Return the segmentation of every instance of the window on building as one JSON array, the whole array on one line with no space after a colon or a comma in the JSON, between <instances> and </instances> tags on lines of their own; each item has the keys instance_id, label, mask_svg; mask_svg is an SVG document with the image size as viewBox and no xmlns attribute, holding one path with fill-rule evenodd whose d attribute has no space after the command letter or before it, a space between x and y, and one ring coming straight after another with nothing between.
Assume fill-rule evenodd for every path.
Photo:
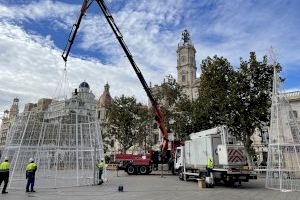
<instances>
[{"instance_id":1,"label":"window on building","mask_svg":"<svg viewBox=\"0 0 300 200\"><path fill-rule=\"evenodd\" d=\"M300 143L299 142L298 133L299 135L298 130L298 128L294 126L289 127L291 128L291 132L293 137L294 142Z\"/></svg>"},{"instance_id":2,"label":"window on building","mask_svg":"<svg viewBox=\"0 0 300 200\"><path fill-rule=\"evenodd\" d=\"M182 82L185 82L186 80L186 76L184 75L182 75Z\"/></svg>"},{"instance_id":3,"label":"window on building","mask_svg":"<svg viewBox=\"0 0 300 200\"><path fill-rule=\"evenodd\" d=\"M292 110L294 111L290 111L289 114L291 119L296 118L298 118L298 114L296 110Z\"/></svg>"},{"instance_id":4,"label":"window on building","mask_svg":"<svg viewBox=\"0 0 300 200\"><path fill-rule=\"evenodd\" d=\"M157 144L158 142L158 135L156 134L154 134L154 144Z\"/></svg>"},{"instance_id":5,"label":"window on building","mask_svg":"<svg viewBox=\"0 0 300 200\"><path fill-rule=\"evenodd\" d=\"M110 145L113 149L115 145L115 141L113 140L111 140Z\"/></svg>"},{"instance_id":6,"label":"window on building","mask_svg":"<svg viewBox=\"0 0 300 200\"><path fill-rule=\"evenodd\" d=\"M297 111L294 110L293 113L296 119L297 117L298 119L298 115Z\"/></svg>"}]
</instances>

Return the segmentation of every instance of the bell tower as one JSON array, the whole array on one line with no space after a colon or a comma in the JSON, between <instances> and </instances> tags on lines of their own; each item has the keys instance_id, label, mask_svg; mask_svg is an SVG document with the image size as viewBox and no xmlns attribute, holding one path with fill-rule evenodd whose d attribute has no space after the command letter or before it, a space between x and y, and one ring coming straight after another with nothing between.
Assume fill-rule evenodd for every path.
<instances>
[{"instance_id":1,"label":"bell tower","mask_svg":"<svg viewBox=\"0 0 300 200\"><path fill-rule=\"evenodd\" d=\"M14 98L13 103L10 109L9 114L9 118L11 119L16 116L19 112L19 108L18 106L19 100L18 98Z\"/></svg>"},{"instance_id":2,"label":"bell tower","mask_svg":"<svg viewBox=\"0 0 300 200\"><path fill-rule=\"evenodd\" d=\"M192 87L196 79L196 64L195 57L196 51L190 37L189 31L185 30L182 33L181 41L179 42L178 47L176 52L177 54L177 76L178 74L177 80L179 85L185 88L185 90ZM188 91L186 95L190 96Z\"/></svg>"}]
</instances>

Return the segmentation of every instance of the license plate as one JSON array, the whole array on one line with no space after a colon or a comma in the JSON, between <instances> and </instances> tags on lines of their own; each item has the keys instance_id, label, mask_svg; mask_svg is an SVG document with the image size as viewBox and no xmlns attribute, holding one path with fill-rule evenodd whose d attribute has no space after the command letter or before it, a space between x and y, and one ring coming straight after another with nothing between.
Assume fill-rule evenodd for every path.
<instances>
[{"instance_id":1,"label":"license plate","mask_svg":"<svg viewBox=\"0 0 300 200\"><path fill-rule=\"evenodd\" d=\"M242 180L246 180L248 178L245 176L240 176L239 179Z\"/></svg>"}]
</instances>

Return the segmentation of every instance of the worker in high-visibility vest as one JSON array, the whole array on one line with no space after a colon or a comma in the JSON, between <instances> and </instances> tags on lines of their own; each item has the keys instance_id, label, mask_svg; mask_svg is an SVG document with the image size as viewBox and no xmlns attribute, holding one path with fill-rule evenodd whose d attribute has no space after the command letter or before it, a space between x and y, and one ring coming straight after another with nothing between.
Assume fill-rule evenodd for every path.
<instances>
[{"instance_id":1,"label":"worker in high-visibility vest","mask_svg":"<svg viewBox=\"0 0 300 200\"><path fill-rule=\"evenodd\" d=\"M9 175L10 163L8 161L8 157L5 157L3 162L0 165L0 187L2 183L4 180L4 185L2 190L2 194L4 194L9 193L6 190L8 183L9 179Z\"/></svg>"},{"instance_id":2,"label":"worker in high-visibility vest","mask_svg":"<svg viewBox=\"0 0 300 200\"><path fill-rule=\"evenodd\" d=\"M102 176L105 165L104 161L102 160L99 161L97 165L99 174L98 175L99 180L98 185L102 184L103 183Z\"/></svg>"},{"instance_id":3,"label":"worker in high-visibility vest","mask_svg":"<svg viewBox=\"0 0 300 200\"><path fill-rule=\"evenodd\" d=\"M207 164L207 171L209 176L210 176L214 166L213 161L211 157L208 157Z\"/></svg>"},{"instance_id":4,"label":"worker in high-visibility vest","mask_svg":"<svg viewBox=\"0 0 300 200\"><path fill-rule=\"evenodd\" d=\"M35 173L37 169L37 167L36 163L35 163L33 158L31 158L30 157L29 162L26 166L26 180L27 178L26 192L30 192L35 192L34 187L35 177ZM30 191L29 191L29 187L30 187Z\"/></svg>"}]
</instances>

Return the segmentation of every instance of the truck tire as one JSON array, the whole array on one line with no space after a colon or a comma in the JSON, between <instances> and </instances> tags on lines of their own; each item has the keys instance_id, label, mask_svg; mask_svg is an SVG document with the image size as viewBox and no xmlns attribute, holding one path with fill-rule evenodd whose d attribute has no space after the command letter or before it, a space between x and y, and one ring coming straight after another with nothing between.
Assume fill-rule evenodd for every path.
<instances>
[{"instance_id":1,"label":"truck tire","mask_svg":"<svg viewBox=\"0 0 300 200\"><path fill-rule=\"evenodd\" d=\"M179 180L184 181L184 175L182 169L179 169L179 174L178 172L179 176Z\"/></svg>"},{"instance_id":2,"label":"truck tire","mask_svg":"<svg viewBox=\"0 0 300 200\"><path fill-rule=\"evenodd\" d=\"M149 166L147 168L147 174L150 174L152 172L152 168L153 167Z\"/></svg>"},{"instance_id":3,"label":"truck tire","mask_svg":"<svg viewBox=\"0 0 300 200\"><path fill-rule=\"evenodd\" d=\"M205 172L200 172L199 174L199 178L202 179L206 180L204 179L207 177L207 173Z\"/></svg>"},{"instance_id":4,"label":"truck tire","mask_svg":"<svg viewBox=\"0 0 300 200\"><path fill-rule=\"evenodd\" d=\"M235 183L232 179L228 179L230 180L223 180L225 186L228 187L233 187Z\"/></svg>"},{"instance_id":5,"label":"truck tire","mask_svg":"<svg viewBox=\"0 0 300 200\"><path fill-rule=\"evenodd\" d=\"M171 169L172 175L176 175L176 172L174 166L172 166Z\"/></svg>"},{"instance_id":6,"label":"truck tire","mask_svg":"<svg viewBox=\"0 0 300 200\"><path fill-rule=\"evenodd\" d=\"M140 166L139 169L139 173L143 175L146 175L148 171L147 167L148 168L147 166Z\"/></svg>"},{"instance_id":7,"label":"truck tire","mask_svg":"<svg viewBox=\"0 0 300 200\"><path fill-rule=\"evenodd\" d=\"M134 166L130 165L128 165L126 170L129 175L132 175L136 173L136 170Z\"/></svg>"}]
</instances>

